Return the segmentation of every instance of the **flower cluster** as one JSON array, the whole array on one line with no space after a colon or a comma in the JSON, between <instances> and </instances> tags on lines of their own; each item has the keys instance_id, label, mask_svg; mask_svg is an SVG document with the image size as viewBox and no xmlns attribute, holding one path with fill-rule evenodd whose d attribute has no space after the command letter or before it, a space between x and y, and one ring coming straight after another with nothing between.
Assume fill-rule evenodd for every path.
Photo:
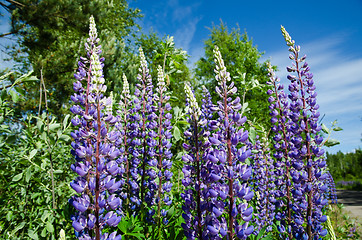
<instances>
[{"instance_id":1,"label":"flower cluster","mask_svg":"<svg viewBox=\"0 0 362 240\"><path fill-rule=\"evenodd\" d=\"M208 223L209 230L215 235L219 234L223 237L227 235L229 239L233 239L235 236L241 239L245 239L254 231L253 226L249 226L249 222L252 217L253 207L248 205L254 194L247 182L252 174L252 169L244 161L251 156L251 148L246 144L248 140L248 131L242 128L247 119L240 114L241 105L239 96L234 99L232 96L236 94L237 90L227 71L219 50L216 46L214 52L216 67L215 72L218 85L215 89L221 100L217 101L219 129L208 138L211 144L208 154L208 158L214 161L215 165L209 170L212 181L210 185L210 202L213 206L214 210Z\"/></svg>"},{"instance_id":2,"label":"flower cluster","mask_svg":"<svg viewBox=\"0 0 362 240\"><path fill-rule=\"evenodd\" d=\"M168 194L171 191L172 183L171 184L172 173L170 170L172 166L172 162L171 160L172 154L170 149L172 145L170 141L172 137L171 128L172 130L171 121L172 115L169 111L171 110L171 105L167 102L170 98L170 96L166 94L166 89L165 76L161 67L162 66L158 66L158 73L156 93L154 96L155 105L154 106L157 117L156 120L156 137L158 141L156 147L156 157L157 161L156 170L158 186L157 187L157 192L155 195L155 202L157 205L157 213L158 225L161 226L161 218L163 223L163 224L167 224L168 220L166 217L167 211L162 205L163 202L165 206L169 206L172 202L172 200Z\"/></svg>"},{"instance_id":3,"label":"flower cluster","mask_svg":"<svg viewBox=\"0 0 362 240\"><path fill-rule=\"evenodd\" d=\"M119 104L118 114L119 124L116 125L119 133L120 145L119 147L121 154L120 158L122 163L123 175L125 184L119 193L123 200L123 208L127 213L131 210L133 211L140 207L140 201L138 195L139 191L138 180L138 170L139 163L137 158L138 154L137 147L141 144L136 138L138 134L138 124L139 116L134 105L136 104L131 99L128 81L125 75L123 75L123 87Z\"/></svg>"},{"instance_id":4,"label":"flower cluster","mask_svg":"<svg viewBox=\"0 0 362 240\"><path fill-rule=\"evenodd\" d=\"M262 137L262 140L257 139L253 148L254 152L252 156L253 164L252 162L253 172L253 189L256 194L256 203L254 216L253 221L257 227L255 230L259 231L263 228L265 228L265 233L272 231L272 224L275 217L276 204L275 193L276 195L275 174L273 162L273 159L270 155L270 150L266 139Z\"/></svg>"},{"instance_id":5,"label":"flower cluster","mask_svg":"<svg viewBox=\"0 0 362 240\"><path fill-rule=\"evenodd\" d=\"M141 213L144 214L145 205L152 207L155 203L155 194L158 188L158 186L156 182L157 174L154 169L157 165L156 152L157 141L156 138L157 116L155 112L155 107L153 106L154 98L152 81L144 54L142 48L139 49L140 63L139 72L137 78L138 82L134 93L137 98L135 108L139 113L140 120L139 118L140 125L138 131L138 137L140 144L138 151L140 164L139 171L140 178L139 183L140 187ZM150 209L146 217L148 221L152 221L152 217L156 211Z\"/></svg>"},{"instance_id":6,"label":"flower cluster","mask_svg":"<svg viewBox=\"0 0 362 240\"><path fill-rule=\"evenodd\" d=\"M329 171L326 172L328 175L326 179L326 183L328 186L327 199L328 197L329 201L330 199L332 204L337 204L337 197L335 183L333 178Z\"/></svg>"},{"instance_id":7,"label":"flower cluster","mask_svg":"<svg viewBox=\"0 0 362 240\"><path fill-rule=\"evenodd\" d=\"M219 49L216 46L214 52L216 67L215 71L218 84L216 91L221 98L214 107L204 98L202 110L198 108L190 88L186 85L186 92L188 96L190 130L184 133L189 137L190 144L184 144L184 148L189 152L183 158L187 164L183 170L185 177L183 183L187 187L191 184L195 185L195 190L187 189L183 196L186 203L184 207L185 231L188 238L192 239L196 237L200 239L221 239L227 236L228 239L246 239L254 230L253 226L248 224L252 217L253 208L246 203L251 200L254 194L247 182L253 170L244 161L251 156L251 150L248 144L248 132L242 128L247 119L240 114L241 105L239 97L231 98L237 91L223 62ZM212 115L211 111L215 111L218 116L218 121L207 121ZM204 123L209 129L201 127ZM209 110L206 109L206 104L210 106ZM187 230L193 224L192 230Z\"/></svg>"},{"instance_id":8,"label":"flower cluster","mask_svg":"<svg viewBox=\"0 0 362 240\"><path fill-rule=\"evenodd\" d=\"M80 239L115 239L120 240L121 236L116 234L116 232L109 234L108 233L102 234L101 230L107 225L112 227L116 227L120 221L123 214L120 208L122 200L115 194L124 182L118 178L122 172L117 159L120 153L117 147L117 130L113 130L118 119L112 115L112 97L107 98L103 95L106 90L102 69L104 59L100 58L101 50L93 16L90 19L90 26L89 37L86 44L87 58L80 57L78 72L75 75L76 81L72 86L76 93L70 98L74 103L70 111L76 115L71 121L73 125L79 128L70 134L74 140L71 144L73 148L72 153L75 157L76 161L71 167L73 171L79 175L70 185L78 194L70 199L71 203L77 211L72 218L76 236Z\"/></svg>"},{"instance_id":9,"label":"flower cluster","mask_svg":"<svg viewBox=\"0 0 362 240\"><path fill-rule=\"evenodd\" d=\"M189 129L183 134L188 141L187 143L182 144L187 152L182 158L185 164L182 170L184 174L184 178L182 182L186 190L181 195L184 200L183 211L183 217L186 223L182 224L187 239L203 239L207 238L209 232L205 226L205 219L208 203L207 201L209 177L207 167L208 166L212 165L212 162L208 162L206 158L207 150L210 145L207 139L210 134L210 127L214 122L211 121L214 106L211 102L211 97L206 88L204 87L203 103L201 109L200 109L190 85L188 82L185 86L186 97L188 108L188 116L187 120L190 124Z\"/></svg>"},{"instance_id":10,"label":"flower cluster","mask_svg":"<svg viewBox=\"0 0 362 240\"><path fill-rule=\"evenodd\" d=\"M275 216L276 220L281 221L282 225L279 226L279 230L282 234L286 231L288 236L283 237L287 239L292 239L291 226L292 211L291 206L291 188L290 171L293 159L289 157L289 144L292 137L292 132L290 131L292 123L289 119L290 112L289 107L289 102L287 98L287 95L284 91L284 86L280 83L280 79L276 76L269 62L268 67L270 80L268 84L272 85L272 89L267 90L267 94L271 96L268 99L272 126L271 130L274 134L273 138L274 144L273 143L274 153L273 155L276 160L274 164L275 183L277 190L275 194L276 200L276 207L278 210Z\"/></svg>"},{"instance_id":11,"label":"flower cluster","mask_svg":"<svg viewBox=\"0 0 362 240\"><path fill-rule=\"evenodd\" d=\"M280 217L282 224L280 231L283 232L286 228L288 238L305 239L316 239L327 234L327 230L322 227L321 223L326 221L326 216L323 216L322 210L328 202L324 197L324 193L328 187L324 183L324 179L328 176L324 171L326 163L322 157L324 150L319 146L323 140L319 133L322 127L318 125L318 120L319 114L318 110L319 106L316 102L316 95L314 81L308 65L305 61L306 57L299 57L300 47L296 45L284 28L282 26L282 32L291 53L289 58L294 61L292 67L287 67L287 71L291 73L288 77L290 81L288 88L290 93L287 99L282 86L277 84L277 78L275 78L272 69L270 69L270 82L274 87L274 91L269 89L268 94L271 95L269 99L273 126L276 153L275 156L279 160L276 167L280 169L280 173L284 172L284 181L280 180L287 190L280 194L286 205L286 211L280 213Z\"/></svg>"},{"instance_id":12,"label":"flower cluster","mask_svg":"<svg viewBox=\"0 0 362 240\"><path fill-rule=\"evenodd\" d=\"M328 218L322 214L330 198L336 204L335 188L332 176L326 170L326 162L323 156L321 127L318 123L319 114L314 81L305 57L299 57L300 49L282 26L282 32L289 49L293 66L287 67L289 83L287 94L269 63L270 88L267 92L272 126L268 134L261 128L264 133L263 138L248 136L246 117L242 115L242 107L235 85L226 69L218 47L214 49L216 90L219 100L214 104L207 89L203 87L202 104L197 102L194 92L189 83L185 83L187 121L189 125L184 134L186 142L182 145L186 153L181 157L184 163L181 196L184 201L182 208L184 221L181 225L187 239L247 239L251 235L268 234L275 222L281 239L319 239L328 233L322 225ZM171 190L172 164L171 140L172 136L172 116L163 69L159 66L157 70L157 86L154 87L143 50L139 49L140 64L135 91L131 93L127 78L123 74L123 88L117 108L113 109L113 93L106 97L106 87L103 71L104 61L94 20L91 16L89 36L85 45L88 57L80 59L73 86L75 93L71 98L74 103L70 110L75 116L71 122L77 129L72 132L72 152L76 161L70 167L78 176L69 184L77 193L69 200L76 212L72 218L72 224L79 239L120 240L122 236L111 230L125 217L139 220L150 225L143 228L146 238L161 239L164 232L162 228L170 222L167 216L172 200Z\"/></svg>"},{"instance_id":13,"label":"flower cluster","mask_svg":"<svg viewBox=\"0 0 362 240\"><path fill-rule=\"evenodd\" d=\"M167 102L169 98L162 68L158 68L158 82L155 95L153 91L152 81L144 54L140 47L140 65L134 97L131 96L129 85L126 76L123 74L123 88L117 110L118 116L113 116L113 93L109 97L105 97L106 88L103 73L103 63L104 59L100 57L101 51L93 17L91 17L89 37L86 44L87 58L81 58L74 85L75 94L71 98L74 103L70 110L77 116L73 118L72 122L78 129L71 134L74 139L72 152L76 159L76 163L71 167L79 176L70 184L79 195L73 197L70 201L78 212L73 218L73 225L76 231L76 236L81 239L121 239L120 235L106 233L102 234L102 229L107 225L113 227L117 226L123 216L140 216L140 219L155 223L154 216L157 210L158 227L162 229L160 223L167 224L168 220L166 216L168 207L172 202L169 195L172 185L170 181L172 177L171 146L171 105Z\"/></svg>"}]
</instances>

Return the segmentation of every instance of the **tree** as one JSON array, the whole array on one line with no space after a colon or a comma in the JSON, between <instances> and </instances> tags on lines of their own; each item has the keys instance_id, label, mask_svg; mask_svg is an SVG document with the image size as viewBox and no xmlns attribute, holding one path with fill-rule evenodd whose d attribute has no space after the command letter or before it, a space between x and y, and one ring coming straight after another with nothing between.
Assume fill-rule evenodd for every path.
<instances>
[{"instance_id":1,"label":"tree","mask_svg":"<svg viewBox=\"0 0 362 240\"><path fill-rule=\"evenodd\" d=\"M90 1L82 0L76 1L66 0L62 1L54 0L41 1L31 0L6 0L1 2L1 6L11 14L11 32L6 34L15 34L18 38L18 44L12 48L10 52L15 61L21 63L21 72L32 68L40 80L41 69L43 74L43 78L51 99L49 106L50 110L59 115L64 112L69 101L69 97L72 91L72 76L77 66L77 56L84 55L82 51L88 29L88 17L93 15L101 32L100 37L106 50L102 54L105 58L105 78L109 77L112 83L109 87L113 89L117 83L115 76L120 76L119 72L128 70L122 59L130 60L134 58L132 52L127 49L124 43L137 25L134 21L141 16L138 9L129 8L126 0L106 1L108 0ZM27 100L20 105L22 110L32 110L38 103L38 88L37 84L24 85Z\"/></svg>"},{"instance_id":2,"label":"tree","mask_svg":"<svg viewBox=\"0 0 362 240\"><path fill-rule=\"evenodd\" d=\"M214 77L213 70L216 67L213 59L213 49L216 44L219 48L224 59L225 65L239 91L239 96L242 100L244 104L243 109L246 116L255 123L261 124L264 126L270 126L269 122L267 96L266 92L268 87L266 83L268 80L268 74L266 62L260 63L259 61L262 55L257 48L249 38L246 32L240 35L240 29L238 28L229 31L226 25L221 21L220 26L214 26L210 29L211 33L209 38L205 42L205 57L200 58L196 63L195 75L199 82L209 88L214 100L217 94L213 91L217 83Z\"/></svg>"},{"instance_id":3,"label":"tree","mask_svg":"<svg viewBox=\"0 0 362 240\"><path fill-rule=\"evenodd\" d=\"M136 45L141 46L143 49L146 58L150 66L151 75L156 85L157 73L157 68L159 64L162 68L166 75L168 87L171 92L171 102L173 106L184 106L185 100L185 95L184 90L185 82L191 82L191 74L189 69L187 66L188 56L186 52L180 48L176 48L173 37L168 36L161 38L154 32L150 32L148 35L144 34L141 34L136 41Z\"/></svg>"}]
</instances>

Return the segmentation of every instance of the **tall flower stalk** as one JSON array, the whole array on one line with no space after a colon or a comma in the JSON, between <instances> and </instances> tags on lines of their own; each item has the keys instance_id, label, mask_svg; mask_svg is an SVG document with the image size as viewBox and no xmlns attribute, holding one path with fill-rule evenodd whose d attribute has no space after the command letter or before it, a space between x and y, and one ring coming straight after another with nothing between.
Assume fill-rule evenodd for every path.
<instances>
[{"instance_id":1,"label":"tall flower stalk","mask_svg":"<svg viewBox=\"0 0 362 240\"><path fill-rule=\"evenodd\" d=\"M210 127L212 124L211 120L213 108L208 92L204 87L204 96L201 110L199 106L189 83L185 83L185 90L188 109L188 116L187 120L190 125L187 131L184 132L185 138L189 141L183 144L184 148L187 152L182 158L185 164L182 170L184 174L184 178L182 182L186 189L181 195L184 200L183 208L184 212L183 217L186 222L182 225L187 239L205 239L207 231L205 228L205 220L207 201L207 185L208 181L207 174L207 166L206 151L210 144L208 141L208 137L210 134Z\"/></svg>"},{"instance_id":2,"label":"tall flower stalk","mask_svg":"<svg viewBox=\"0 0 362 240\"><path fill-rule=\"evenodd\" d=\"M72 120L72 124L79 128L71 134L74 139L72 153L75 157L76 161L70 168L79 175L70 185L78 194L69 200L77 211L72 218L76 236L80 239L88 239L93 238L97 240L106 238L120 240L121 236L116 234L116 232L102 234L102 230L105 226L116 227L120 221L122 216L122 212L120 208L121 200L115 193L121 186L123 182L120 179L118 182L115 176L119 174L120 169L118 164L115 160L120 153L114 144L118 134L112 130L117 120L112 114L112 99L104 97L106 89L102 70L103 64L103 58L100 58L101 48L97 34L96 26L93 17L90 18L90 26L89 37L86 44L87 58L80 58L78 71L75 75L76 81L72 86L76 93L71 98L74 104L71 108L72 113L76 115Z\"/></svg>"},{"instance_id":3,"label":"tall flower stalk","mask_svg":"<svg viewBox=\"0 0 362 240\"><path fill-rule=\"evenodd\" d=\"M122 165L123 173L122 172L123 177L122 177L125 183L119 193L123 200L123 204L122 207L126 215L133 215L134 209L138 206L137 202L136 193L138 192L137 177L131 174L136 170L132 163L134 145L133 142L134 134L133 132L135 128L133 124L132 117L133 101L132 103L129 87L128 81L124 73L122 77L123 83L123 87L120 98L121 99L118 105L119 108L117 112L118 114L118 123L116 126L119 132L120 137L119 138L120 157L120 161Z\"/></svg>"},{"instance_id":4,"label":"tall flower stalk","mask_svg":"<svg viewBox=\"0 0 362 240\"><path fill-rule=\"evenodd\" d=\"M276 76L269 62L268 67L270 80L268 84L272 85L272 89L268 89L267 94L271 95L268 99L270 106L269 106L271 118L271 122L273 125L271 129L274 134L273 138L275 151L273 155L276 160L274 164L276 169L275 173L277 177L275 183L278 189L276 196L277 199L276 206L279 210L276 214L276 219L282 222L282 226L279 226L279 230L282 235L286 230L286 235L284 238L289 239L293 239L291 227L292 223L291 192L292 185L291 184L291 176L290 174L293 158L289 157L289 144L293 135L291 130L292 122L289 117L290 113L289 106L289 102L286 94L284 90L284 86L280 83L280 79Z\"/></svg>"},{"instance_id":5,"label":"tall flower stalk","mask_svg":"<svg viewBox=\"0 0 362 240\"><path fill-rule=\"evenodd\" d=\"M154 107L157 115L157 123L156 127L157 131L157 138L158 142L156 147L157 167L157 192L155 195L155 202L157 205L157 219L156 223L158 224L158 237L160 237L162 224L168 224L167 213L167 209L164 208L164 205L168 206L173 202L168 193L171 191L172 184L171 182L172 174L171 170L172 164L171 158L172 156L170 149L172 145L170 141L172 137L171 128L172 130L171 122L172 114L168 112L171 110L171 105L167 101L169 100L170 96L166 94L166 89L165 76L160 65L157 67L158 75L156 93L154 97L155 103Z\"/></svg>"},{"instance_id":6,"label":"tall flower stalk","mask_svg":"<svg viewBox=\"0 0 362 240\"><path fill-rule=\"evenodd\" d=\"M277 162L277 167L283 171L287 171L285 175L286 193L287 212L283 213L281 218L282 228L287 228L288 239L316 239L327 234L327 230L323 228L321 223L326 221L326 216L323 216L322 210L329 201L324 198L327 187L323 180L328 176L325 172L324 174L326 163L322 156L325 151L320 147L323 139L320 135L321 126L318 125L319 111L318 113L319 106L316 102L316 95L314 81L308 65L305 61L306 57L300 57L300 47L296 45L284 28L282 27L282 33L291 53L289 57L293 61L293 65L286 70L291 73L287 78L291 81L288 87L290 93L287 100L282 85L278 85L271 68L269 69L271 78L271 82L274 86L274 91L268 91L269 96L275 94L269 98L273 126L272 130L276 133L274 137ZM287 221L283 221L283 215L286 216Z\"/></svg>"},{"instance_id":7,"label":"tall flower stalk","mask_svg":"<svg viewBox=\"0 0 362 240\"><path fill-rule=\"evenodd\" d=\"M256 225L256 230L259 231L265 228L264 234L272 231L272 225L275 217L276 203L275 193L276 195L275 174L273 162L273 159L270 154L269 142L266 137L262 137L261 139L257 139L253 147L254 153L252 157L253 161L253 188L256 193L256 197L255 212L253 219Z\"/></svg>"},{"instance_id":8,"label":"tall flower stalk","mask_svg":"<svg viewBox=\"0 0 362 240\"><path fill-rule=\"evenodd\" d=\"M140 111L140 124L138 132L138 138L141 143L139 150L140 166L139 170L140 180L140 190L141 214L145 214L146 206L150 208L154 203L154 196L157 189L157 184L155 183L156 173L152 168L157 166L157 161L155 157L155 146L157 145L155 127L156 129L157 124L156 120L157 116L154 112L153 99L154 98L152 80L142 48L139 48L140 66L137 78L138 82L136 85L135 95L137 99L136 109ZM154 213L152 210L147 212L146 220L150 221Z\"/></svg>"},{"instance_id":9,"label":"tall flower stalk","mask_svg":"<svg viewBox=\"0 0 362 240\"><path fill-rule=\"evenodd\" d=\"M328 193L327 191L326 195L329 200L331 200L332 205L333 204L337 204L337 197L335 183L333 178L329 171L325 172L327 173L326 183L328 186Z\"/></svg>"},{"instance_id":10,"label":"tall flower stalk","mask_svg":"<svg viewBox=\"0 0 362 240\"><path fill-rule=\"evenodd\" d=\"M215 47L214 52L216 67L215 72L218 85L215 90L221 99L216 104L218 117L218 130L209 137L210 147L208 150L208 159L214 163L208 170L210 181L208 192L208 207L210 211L210 215L206 219L205 224L212 239L220 239L226 236L230 240L235 238L246 239L253 231L253 226L249 226L249 222L252 217L253 208L248 206L248 201L250 201L254 194L247 182L251 175L252 169L244 162L251 154L251 149L247 146L248 136L248 131L244 130L242 127L246 120L240 113L241 106L239 97L234 98L232 97L237 91L225 66L218 47Z\"/></svg>"}]
</instances>

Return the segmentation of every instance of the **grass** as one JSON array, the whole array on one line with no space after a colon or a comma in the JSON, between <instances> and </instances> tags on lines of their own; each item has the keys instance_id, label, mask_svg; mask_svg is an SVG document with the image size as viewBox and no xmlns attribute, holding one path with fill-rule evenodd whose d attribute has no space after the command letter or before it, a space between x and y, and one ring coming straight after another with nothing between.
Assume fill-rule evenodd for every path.
<instances>
[{"instance_id":1,"label":"grass","mask_svg":"<svg viewBox=\"0 0 362 240\"><path fill-rule=\"evenodd\" d=\"M354 239L358 240L361 239L362 235L361 219L360 219L356 217L351 217L350 212L348 212L345 208L343 204L331 204L329 207L328 215L329 215L331 222L336 238L337 239L341 240L350 239ZM329 233L330 239L333 239L330 234Z\"/></svg>"}]
</instances>

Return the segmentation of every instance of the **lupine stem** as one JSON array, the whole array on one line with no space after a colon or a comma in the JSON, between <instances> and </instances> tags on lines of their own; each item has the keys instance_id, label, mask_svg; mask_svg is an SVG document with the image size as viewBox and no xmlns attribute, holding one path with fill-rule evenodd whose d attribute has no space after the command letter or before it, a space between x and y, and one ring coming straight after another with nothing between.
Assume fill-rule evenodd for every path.
<instances>
[{"instance_id":1,"label":"lupine stem","mask_svg":"<svg viewBox=\"0 0 362 240\"><path fill-rule=\"evenodd\" d=\"M307 196L307 200L308 204L307 209L307 214L306 218L307 222L307 228L308 240L312 240L313 236L312 230L312 226L309 223L308 219L312 217L312 213L313 203L312 204L313 189L312 189L308 192ZM307 139L306 143L307 151L306 159L307 167L308 178L307 182L312 183L312 165L313 164L309 163L311 158L310 145L309 141ZM295 60L296 64L296 70L298 74L298 81L300 85L300 90L302 93L304 89L304 85L302 79L301 73L299 67L299 62ZM305 117L304 115L303 119L305 123L305 128L303 129L306 134L309 134L309 129L308 124L309 120L306 115ZM304 96L302 94L303 110L307 109L306 108L306 101ZM298 52L295 52L295 59L298 59Z\"/></svg>"},{"instance_id":2,"label":"lupine stem","mask_svg":"<svg viewBox=\"0 0 362 240\"><path fill-rule=\"evenodd\" d=\"M159 120L158 133L159 142L158 145L159 150L158 157L158 170L162 172L162 157L163 153L162 140L162 130L163 110L162 105L163 99L162 90L161 90L159 98L159 102L161 106L160 105L159 112L159 117L158 122ZM158 202L157 212L158 220L158 235L160 238L161 234L160 232L161 230L161 204L162 198L161 200L162 182L162 173L159 172L158 175L159 180L158 187L158 198L157 196Z\"/></svg>"},{"instance_id":3,"label":"lupine stem","mask_svg":"<svg viewBox=\"0 0 362 240\"><path fill-rule=\"evenodd\" d=\"M227 87L225 82L222 84L225 84L223 88L224 90L223 94L224 96L223 97L225 120L228 124L226 128L226 132L227 136L226 138L227 146L227 161L230 168L232 168L233 164L232 154L231 147L231 137L229 125L228 107L227 100ZM233 239L234 231L233 232L234 219L232 213L234 205L234 200L233 183L233 179L231 175L229 179L228 177L229 193L229 222L228 231L229 239L231 240Z\"/></svg>"},{"instance_id":4,"label":"lupine stem","mask_svg":"<svg viewBox=\"0 0 362 240\"><path fill-rule=\"evenodd\" d=\"M100 140L101 134L101 125L100 106L99 99L97 99L97 133L96 152L96 157L95 155L96 161L96 165L95 169L96 173L96 178L95 197L95 213L96 221L95 226L96 236L96 240L100 240L100 231L99 212L99 204L98 200L100 192L100 174L98 170L99 160L100 162L99 151L100 146L101 138Z\"/></svg>"},{"instance_id":5,"label":"lupine stem","mask_svg":"<svg viewBox=\"0 0 362 240\"><path fill-rule=\"evenodd\" d=\"M199 239L202 239L202 225L201 221L202 221L201 202L201 189L200 170L200 162L199 149L198 130L198 125L196 117L194 116L193 122L194 124L194 138L195 142L196 160L196 166L197 182L198 186L197 191L197 204L198 224L198 234Z\"/></svg>"},{"instance_id":6,"label":"lupine stem","mask_svg":"<svg viewBox=\"0 0 362 240\"><path fill-rule=\"evenodd\" d=\"M292 220L291 213L291 207L290 209L291 201L291 195L290 184L288 184L290 181L290 161L289 163L287 162L289 158L288 155L288 145L289 141L288 141L286 132L286 127L284 122L281 122L282 131L284 143L284 149L285 167L286 173L284 177L284 182L286 186L287 195L286 197L287 217L288 226L291 227ZM278 88L276 84L276 82L273 82L274 89L276 97L278 111L280 116L283 116L282 105L279 96L278 92ZM289 239L293 239L292 232L287 230Z\"/></svg>"},{"instance_id":7,"label":"lupine stem","mask_svg":"<svg viewBox=\"0 0 362 240\"><path fill-rule=\"evenodd\" d=\"M145 135L143 139L142 145L143 147L143 154L142 167L141 186L141 213L143 216L144 206L144 197L145 187L144 185L146 173L146 158L147 154L146 147L147 146L146 135ZM147 85L143 84L142 97L143 101L142 102L142 133L145 133L146 131L146 86ZM142 77L145 78L145 76Z\"/></svg>"},{"instance_id":8,"label":"lupine stem","mask_svg":"<svg viewBox=\"0 0 362 240\"><path fill-rule=\"evenodd\" d=\"M129 176L130 174L130 167L128 153L127 134L127 123L128 125L127 116L127 112L125 109L124 114L124 128L123 126L124 133L124 137L123 141L124 145L124 150L126 165L125 174L126 172L126 192L127 196L126 199L126 203L125 207L127 211L130 208L129 207L129 198L131 193L130 190ZM125 96L124 102L125 100L124 106L126 107L128 103L127 104L127 99ZM126 213L129 214L129 211Z\"/></svg>"}]
</instances>

